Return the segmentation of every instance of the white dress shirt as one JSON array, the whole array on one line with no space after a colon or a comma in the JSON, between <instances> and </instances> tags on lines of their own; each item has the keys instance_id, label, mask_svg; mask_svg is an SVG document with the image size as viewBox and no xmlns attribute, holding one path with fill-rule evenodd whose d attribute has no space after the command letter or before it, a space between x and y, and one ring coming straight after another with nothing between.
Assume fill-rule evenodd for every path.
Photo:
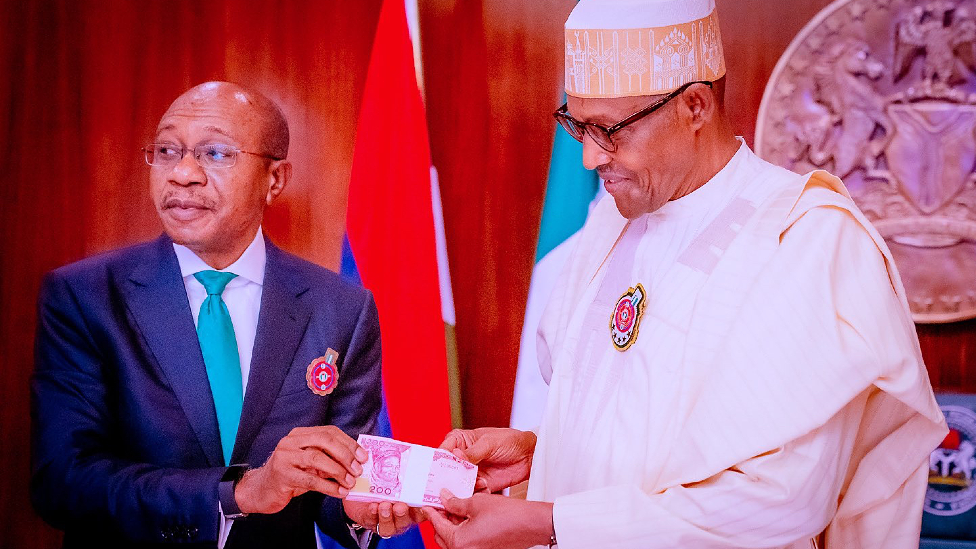
<instances>
[{"instance_id":1,"label":"white dress shirt","mask_svg":"<svg viewBox=\"0 0 976 549\"><path fill-rule=\"evenodd\" d=\"M262 231L259 226L254 239L237 260L225 269L214 269L187 247L174 243L174 247L180 267L194 323L197 325L200 308L207 296L205 288L193 275L201 271L213 270L237 274L227 285L221 297L228 309L234 328L239 353L242 378L242 390L246 393L247 383L261 303L266 260L266 249Z\"/></svg>"},{"instance_id":2,"label":"white dress shirt","mask_svg":"<svg viewBox=\"0 0 976 549\"><path fill-rule=\"evenodd\" d=\"M221 297L228 309L233 325L239 352L243 394L246 394L249 373L261 303L266 262L266 246L262 229L259 227L251 243L236 261L224 269L214 269L187 247L177 244L173 244L181 272L195 326L198 322L199 311L207 295L206 289L193 275L199 271L214 270L238 275L227 283ZM218 503L220 523L218 538L218 549L224 547L234 520L225 517ZM372 533L357 531L350 528L351 535L358 540L361 547L367 546ZM317 545L321 546L317 535Z\"/></svg>"},{"instance_id":3,"label":"white dress shirt","mask_svg":"<svg viewBox=\"0 0 976 549\"><path fill-rule=\"evenodd\" d=\"M266 248L262 229L259 227L253 240L238 259L225 269L214 269L187 247L179 244L173 244L181 272L195 326L197 326L200 308L207 296L206 288L193 275L201 271L213 270L237 274L226 286L221 296L229 312L233 325L239 353L242 382L242 394L246 392L249 373L261 303L266 262ZM226 519L218 503L220 523L218 538L218 547L223 549L233 523L233 519Z\"/></svg>"}]
</instances>

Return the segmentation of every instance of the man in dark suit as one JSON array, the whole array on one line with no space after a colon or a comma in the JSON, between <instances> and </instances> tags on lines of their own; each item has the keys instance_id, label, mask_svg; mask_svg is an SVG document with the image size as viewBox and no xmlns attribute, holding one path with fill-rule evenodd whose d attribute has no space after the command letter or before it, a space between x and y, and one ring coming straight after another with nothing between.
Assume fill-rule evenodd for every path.
<instances>
[{"instance_id":1,"label":"man in dark suit","mask_svg":"<svg viewBox=\"0 0 976 549\"><path fill-rule=\"evenodd\" d=\"M372 531L387 538L412 523L406 505L343 502L367 456L351 437L375 431L380 405L380 345L377 313L370 292L340 281L336 274L281 251L264 238L261 227L265 207L279 195L290 180L287 122L278 107L263 95L234 84L210 82L191 89L176 100L160 121L154 143L146 147L152 199L166 231L159 239L81 261L50 272L41 289L32 394L33 446L31 490L34 506L49 523L65 530L65 546L131 546L180 542L223 547L315 547L313 523L348 548L369 545Z\"/></svg>"}]
</instances>

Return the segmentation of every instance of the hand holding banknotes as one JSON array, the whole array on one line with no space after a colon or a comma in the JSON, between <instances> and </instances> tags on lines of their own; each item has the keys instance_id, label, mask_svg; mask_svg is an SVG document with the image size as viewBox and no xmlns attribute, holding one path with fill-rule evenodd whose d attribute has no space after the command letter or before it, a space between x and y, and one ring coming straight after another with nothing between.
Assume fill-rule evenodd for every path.
<instances>
[{"instance_id":1,"label":"hand holding banknotes","mask_svg":"<svg viewBox=\"0 0 976 549\"><path fill-rule=\"evenodd\" d=\"M385 501L379 502L353 501L346 499L343 503L345 513L353 521L366 529L371 530L380 536L386 538L403 533L412 525L426 519L425 515L418 509L408 507L406 503Z\"/></svg>"},{"instance_id":2,"label":"hand holding banknotes","mask_svg":"<svg viewBox=\"0 0 976 549\"><path fill-rule=\"evenodd\" d=\"M367 458L363 463L362 472L343 501L345 512L353 521L385 538L401 533L412 524L427 519L419 507L426 505L440 506L440 491L445 488L450 488L461 494L469 495L473 493L477 468L449 452L383 437L361 434L357 445L366 450Z\"/></svg>"},{"instance_id":3,"label":"hand holding banknotes","mask_svg":"<svg viewBox=\"0 0 976 549\"><path fill-rule=\"evenodd\" d=\"M440 492L446 488L465 497L473 494L477 471L477 467L447 451L377 436L361 434L358 441L359 445L367 451L368 457L363 466L363 472L347 495L347 500L366 502L401 502L416 508L423 506L441 507Z\"/></svg>"},{"instance_id":4,"label":"hand holding banknotes","mask_svg":"<svg viewBox=\"0 0 976 549\"><path fill-rule=\"evenodd\" d=\"M279 442L266 463L262 466L245 473L235 487L235 498L241 511L245 513L276 513L285 507L291 499L310 491L314 491L338 498L345 497L355 484L355 479L363 470L363 465L368 457L367 452L336 426L324 426L295 428Z\"/></svg>"},{"instance_id":5,"label":"hand holding banknotes","mask_svg":"<svg viewBox=\"0 0 976 549\"><path fill-rule=\"evenodd\" d=\"M437 543L444 549L524 549L538 545L547 546L553 534L552 503L521 500L493 494L476 494L466 499L457 498L449 490L442 490L440 498L445 511L427 507L423 508L435 530Z\"/></svg>"},{"instance_id":6,"label":"hand holding banknotes","mask_svg":"<svg viewBox=\"0 0 976 549\"><path fill-rule=\"evenodd\" d=\"M488 492L495 493L528 479L537 435L531 432L507 428L479 428L471 430L454 430L449 433L440 447L478 466L478 472L475 488L477 492Z\"/></svg>"}]
</instances>

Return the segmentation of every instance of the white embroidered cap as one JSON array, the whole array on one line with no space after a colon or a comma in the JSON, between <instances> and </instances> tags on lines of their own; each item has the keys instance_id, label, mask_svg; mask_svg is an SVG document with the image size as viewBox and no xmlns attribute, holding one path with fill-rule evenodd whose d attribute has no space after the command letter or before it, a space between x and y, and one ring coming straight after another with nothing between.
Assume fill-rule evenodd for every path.
<instances>
[{"instance_id":1,"label":"white embroidered cap","mask_svg":"<svg viewBox=\"0 0 976 549\"><path fill-rule=\"evenodd\" d=\"M725 64L714 0L580 0L565 24L566 50L565 78L567 94L579 97L617 97L662 94L670 92L689 82L716 80L725 74Z\"/></svg>"}]
</instances>

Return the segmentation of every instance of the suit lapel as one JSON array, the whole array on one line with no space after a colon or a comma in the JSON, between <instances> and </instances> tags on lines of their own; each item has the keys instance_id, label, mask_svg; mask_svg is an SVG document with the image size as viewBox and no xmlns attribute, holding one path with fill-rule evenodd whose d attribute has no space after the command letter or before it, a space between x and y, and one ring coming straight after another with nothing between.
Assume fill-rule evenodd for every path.
<instances>
[{"instance_id":1,"label":"suit lapel","mask_svg":"<svg viewBox=\"0 0 976 549\"><path fill-rule=\"evenodd\" d=\"M211 466L223 465L217 420L209 383L178 262L170 239L162 235L151 248L146 260L130 273L129 280L123 283L128 306L152 353L170 384Z\"/></svg>"},{"instance_id":2,"label":"suit lapel","mask_svg":"<svg viewBox=\"0 0 976 549\"><path fill-rule=\"evenodd\" d=\"M279 393L286 374L290 368L312 312L299 298L309 287L294 270L285 254L266 239L267 258L260 310L246 393L244 399L241 419L231 462L241 463L246 460L252 444L263 425Z\"/></svg>"}]
</instances>

